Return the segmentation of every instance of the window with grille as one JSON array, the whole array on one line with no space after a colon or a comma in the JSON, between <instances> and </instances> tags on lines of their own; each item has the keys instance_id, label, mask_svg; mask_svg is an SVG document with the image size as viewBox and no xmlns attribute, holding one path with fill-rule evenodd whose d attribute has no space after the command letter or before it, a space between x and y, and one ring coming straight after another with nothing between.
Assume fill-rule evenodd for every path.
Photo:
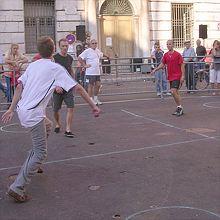
<instances>
[{"instance_id":1,"label":"window with grille","mask_svg":"<svg viewBox=\"0 0 220 220\"><path fill-rule=\"evenodd\" d=\"M25 32L25 41L26 53L33 53L37 52L37 40L42 36L49 36L53 38L55 41L55 0L24 0L24 10Z\"/></svg>"},{"instance_id":2,"label":"window with grille","mask_svg":"<svg viewBox=\"0 0 220 220\"><path fill-rule=\"evenodd\" d=\"M182 4L173 3L172 6L172 35L174 42L176 48L183 48L184 46L184 42L187 40L191 40L189 41L193 42L193 4Z\"/></svg>"}]
</instances>

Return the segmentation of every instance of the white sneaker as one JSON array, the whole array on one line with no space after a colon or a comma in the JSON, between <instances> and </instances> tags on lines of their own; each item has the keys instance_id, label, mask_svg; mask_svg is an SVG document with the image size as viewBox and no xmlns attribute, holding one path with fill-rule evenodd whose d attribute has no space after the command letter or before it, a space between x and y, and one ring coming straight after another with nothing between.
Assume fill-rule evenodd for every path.
<instances>
[{"instance_id":1,"label":"white sneaker","mask_svg":"<svg viewBox=\"0 0 220 220\"><path fill-rule=\"evenodd\" d=\"M96 101L96 105L102 105L103 103L99 100L97 99Z\"/></svg>"},{"instance_id":2,"label":"white sneaker","mask_svg":"<svg viewBox=\"0 0 220 220\"><path fill-rule=\"evenodd\" d=\"M93 98L95 104L98 105L102 105L102 102L97 99L99 98L95 97L94 96L94 100Z\"/></svg>"},{"instance_id":3,"label":"white sneaker","mask_svg":"<svg viewBox=\"0 0 220 220\"><path fill-rule=\"evenodd\" d=\"M169 92L164 93L165 95L169 96L173 95Z\"/></svg>"},{"instance_id":4,"label":"white sneaker","mask_svg":"<svg viewBox=\"0 0 220 220\"><path fill-rule=\"evenodd\" d=\"M158 97L162 95L161 94L159 91L157 94Z\"/></svg>"}]
</instances>

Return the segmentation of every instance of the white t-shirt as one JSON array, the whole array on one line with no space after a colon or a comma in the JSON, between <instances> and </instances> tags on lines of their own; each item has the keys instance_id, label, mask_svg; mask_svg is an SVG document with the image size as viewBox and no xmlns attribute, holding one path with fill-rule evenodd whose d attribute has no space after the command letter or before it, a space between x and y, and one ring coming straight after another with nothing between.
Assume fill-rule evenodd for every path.
<instances>
[{"instance_id":1,"label":"white t-shirt","mask_svg":"<svg viewBox=\"0 0 220 220\"><path fill-rule=\"evenodd\" d=\"M45 110L48 103L51 97L56 86L62 87L64 90L69 91L72 87L76 86L77 82L71 77L64 67L58 64L53 62L49 59L40 59L30 64L24 74L17 80L22 82L23 86L23 90L21 96L21 98L17 105L17 112L22 126L27 127L31 127L35 125L41 121L45 116Z\"/></svg>"},{"instance_id":2,"label":"white t-shirt","mask_svg":"<svg viewBox=\"0 0 220 220\"><path fill-rule=\"evenodd\" d=\"M99 65L100 63L100 59L103 55L103 54L100 50L96 48L95 50L91 48L89 48L85 50L79 55L84 61L85 59L87 65L88 64L92 66L88 68L86 68L86 75L100 75L100 69Z\"/></svg>"}]
</instances>

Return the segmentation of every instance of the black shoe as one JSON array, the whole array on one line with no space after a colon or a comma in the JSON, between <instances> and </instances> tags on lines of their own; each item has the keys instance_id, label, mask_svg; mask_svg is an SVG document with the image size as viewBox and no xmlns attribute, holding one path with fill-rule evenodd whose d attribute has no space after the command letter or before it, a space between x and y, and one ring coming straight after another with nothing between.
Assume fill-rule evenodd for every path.
<instances>
[{"instance_id":1,"label":"black shoe","mask_svg":"<svg viewBox=\"0 0 220 220\"><path fill-rule=\"evenodd\" d=\"M60 131L60 127L56 127L54 130L55 133L59 133Z\"/></svg>"},{"instance_id":2,"label":"black shoe","mask_svg":"<svg viewBox=\"0 0 220 220\"><path fill-rule=\"evenodd\" d=\"M181 107L177 107L176 113L177 112L176 116L180 116L183 115L183 108Z\"/></svg>"},{"instance_id":3,"label":"black shoe","mask_svg":"<svg viewBox=\"0 0 220 220\"><path fill-rule=\"evenodd\" d=\"M70 130L69 132L65 131L64 135L67 137L72 138L74 137L74 135Z\"/></svg>"},{"instance_id":4,"label":"black shoe","mask_svg":"<svg viewBox=\"0 0 220 220\"><path fill-rule=\"evenodd\" d=\"M177 115L177 108L176 110L173 114L172 112L172 115Z\"/></svg>"},{"instance_id":5,"label":"black shoe","mask_svg":"<svg viewBox=\"0 0 220 220\"><path fill-rule=\"evenodd\" d=\"M38 168L37 173L43 174L41 173L43 173L43 169L42 168Z\"/></svg>"}]
</instances>

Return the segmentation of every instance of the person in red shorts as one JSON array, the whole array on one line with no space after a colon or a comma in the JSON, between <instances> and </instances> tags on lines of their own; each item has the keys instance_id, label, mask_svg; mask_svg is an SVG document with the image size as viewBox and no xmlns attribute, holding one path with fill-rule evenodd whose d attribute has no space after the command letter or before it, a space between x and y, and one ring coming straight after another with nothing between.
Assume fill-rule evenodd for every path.
<instances>
[{"instance_id":1,"label":"person in red shorts","mask_svg":"<svg viewBox=\"0 0 220 220\"><path fill-rule=\"evenodd\" d=\"M184 115L183 114L183 108L181 102L181 98L179 93L179 89L180 89L184 81L184 66L183 59L180 53L174 50L174 47L173 40L168 40L167 42L167 46L168 52L165 53L162 60L161 64L151 72L153 74L160 69L164 68L166 65L168 74L168 79L170 83L170 89L172 94L174 98L174 100L177 106L176 111L172 114L178 116Z\"/></svg>"}]
</instances>

